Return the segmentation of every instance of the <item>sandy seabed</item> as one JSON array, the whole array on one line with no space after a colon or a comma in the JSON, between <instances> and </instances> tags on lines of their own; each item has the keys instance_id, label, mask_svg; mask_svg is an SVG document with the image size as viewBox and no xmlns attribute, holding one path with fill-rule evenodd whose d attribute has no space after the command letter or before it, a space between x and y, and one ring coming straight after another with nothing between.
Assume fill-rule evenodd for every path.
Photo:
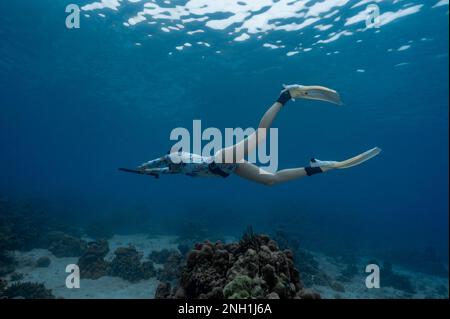
<instances>
[{"instance_id":1,"label":"sandy seabed","mask_svg":"<svg viewBox=\"0 0 450 319\"><path fill-rule=\"evenodd\" d=\"M132 283L118 277L105 276L96 280L86 279L80 279L80 288L68 289L65 284L66 278L69 274L65 272L67 264L77 264L78 258L57 258L49 251L45 249L34 249L28 252L14 252L19 265L15 272L25 275L21 281L25 282L29 281L43 283L48 289L52 289L52 293L58 298L88 298L115 299L119 298L150 299L154 297L159 282L155 277L148 280L143 280L137 283ZM112 260L116 248L132 245L146 257L153 251L158 251L165 248L170 249L176 249L176 237L168 236L149 237L148 235L141 234L124 236L120 235L113 236L109 241L110 250L105 259ZM34 267L35 261L44 255L50 258L51 262L48 268L40 268Z\"/></svg>"}]
</instances>

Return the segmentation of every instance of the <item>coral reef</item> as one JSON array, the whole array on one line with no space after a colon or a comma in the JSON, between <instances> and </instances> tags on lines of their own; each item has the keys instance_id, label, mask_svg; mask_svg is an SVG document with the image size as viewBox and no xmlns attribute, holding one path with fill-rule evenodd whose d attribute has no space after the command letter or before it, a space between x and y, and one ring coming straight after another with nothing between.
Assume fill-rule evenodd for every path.
<instances>
[{"instance_id":1,"label":"coral reef","mask_svg":"<svg viewBox=\"0 0 450 319\"><path fill-rule=\"evenodd\" d=\"M14 271L16 264L12 252L15 250L24 251L28 251L35 248L50 248L56 255L61 256L69 255L72 256L79 256L82 243L79 239L65 234L70 233L76 234L76 230L57 222L53 219L43 210L37 209L28 203L18 202L0 201L0 277ZM60 240L56 241L54 235L57 230Z\"/></svg>"},{"instance_id":2,"label":"coral reef","mask_svg":"<svg viewBox=\"0 0 450 319\"><path fill-rule=\"evenodd\" d=\"M14 272L16 263L14 258L11 252L5 251L0 251L0 276L3 276L9 273Z\"/></svg>"},{"instance_id":3,"label":"coral reef","mask_svg":"<svg viewBox=\"0 0 450 319\"><path fill-rule=\"evenodd\" d=\"M160 264L164 264L172 253L173 253L174 250L164 249L160 251L152 251L149 256L148 259L155 263Z\"/></svg>"},{"instance_id":4,"label":"coral reef","mask_svg":"<svg viewBox=\"0 0 450 319\"><path fill-rule=\"evenodd\" d=\"M69 228L57 222L48 215L45 211L34 208L31 204L19 202L15 203L7 202L2 202L0 205L0 252L13 250L28 251L35 248L47 248L49 244L49 239L47 235L50 231L59 230L69 231Z\"/></svg>"},{"instance_id":5,"label":"coral reef","mask_svg":"<svg viewBox=\"0 0 450 319\"><path fill-rule=\"evenodd\" d=\"M51 262L50 258L46 256L39 257L35 264L35 267L42 268L48 268L51 263Z\"/></svg>"},{"instance_id":6,"label":"coral reef","mask_svg":"<svg viewBox=\"0 0 450 319\"><path fill-rule=\"evenodd\" d=\"M155 271L153 266L153 262L148 261L141 263L142 255L132 246L129 247L120 247L114 252L115 256L111 263L109 273L111 276L115 276L120 277L131 282L135 282L153 277L155 275Z\"/></svg>"},{"instance_id":7,"label":"coral reef","mask_svg":"<svg viewBox=\"0 0 450 319\"><path fill-rule=\"evenodd\" d=\"M7 285L7 281L3 279L0 278L0 298L2 295L4 290L6 289Z\"/></svg>"},{"instance_id":8,"label":"coral reef","mask_svg":"<svg viewBox=\"0 0 450 319\"><path fill-rule=\"evenodd\" d=\"M59 258L64 257L80 257L86 248L86 241L80 239L76 237L59 232L50 232L48 235L50 243L48 248L55 256Z\"/></svg>"},{"instance_id":9,"label":"coral reef","mask_svg":"<svg viewBox=\"0 0 450 319\"><path fill-rule=\"evenodd\" d=\"M297 251L300 247L300 241L295 235L300 236L297 234L288 233L287 231L280 227L278 227L275 232L273 236L273 238L279 245L282 249L289 249L293 251Z\"/></svg>"},{"instance_id":10,"label":"coral reef","mask_svg":"<svg viewBox=\"0 0 450 319\"><path fill-rule=\"evenodd\" d=\"M46 289L42 283L37 283L25 282L23 283L15 283L3 290L1 297L11 299L15 298L34 299L53 299L55 298L50 289Z\"/></svg>"},{"instance_id":11,"label":"coral reef","mask_svg":"<svg viewBox=\"0 0 450 319\"><path fill-rule=\"evenodd\" d=\"M201 223L195 222L189 220L181 223L177 231L178 239L178 246L179 250L184 257L196 243L201 242L214 235L208 231L206 226Z\"/></svg>"},{"instance_id":12,"label":"coral reef","mask_svg":"<svg viewBox=\"0 0 450 319\"><path fill-rule=\"evenodd\" d=\"M157 271L157 278L161 281L172 281L177 280L181 272L184 261L183 255L175 249L164 249L160 251L152 251L147 259L157 264L163 264L163 268Z\"/></svg>"},{"instance_id":13,"label":"coral reef","mask_svg":"<svg viewBox=\"0 0 450 319\"><path fill-rule=\"evenodd\" d=\"M186 244L181 243L181 244L178 245L177 248L182 255L182 256L186 256L187 254L190 250L190 246Z\"/></svg>"},{"instance_id":14,"label":"coral reef","mask_svg":"<svg viewBox=\"0 0 450 319\"><path fill-rule=\"evenodd\" d=\"M155 299L168 299L171 293L171 287L170 283L163 283L163 282L158 285L158 286L155 293Z\"/></svg>"},{"instance_id":15,"label":"coral reef","mask_svg":"<svg viewBox=\"0 0 450 319\"><path fill-rule=\"evenodd\" d=\"M46 233L47 229L45 225L48 225L47 217L41 212L36 212L28 205L20 206L9 204L7 205L2 205L0 215L0 251L11 250L18 250L27 251L39 247L43 247L42 242L46 238L42 235Z\"/></svg>"},{"instance_id":16,"label":"coral reef","mask_svg":"<svg viewBox=\"0 0 450 319\"><path fill-rule=\"evenodd\" d=\"M223 296L228 299L239 299L260 298L264 298L264 292L261 288L262 280L258 277L253 279L246 275L237 275L233 280L226 284L223 290ZM276 293L277 292L272 292L268 295Z\"/></svg>"},{"instance_id":17,"label":"coral reef","mask_svg":"<svg viewBox=\"0 0 450 319\"><path fill-rule=\"evenodd\" d=\"M338 292L344 292L345 289L341 282L335 280L320 269L319 264L312 254L300 247L300 243L298 238L299 234L295 233L290 233L280 228L278 228L275 233L274 238L280 245L281 249L288 249L292 251L294 255L294 259L299 270L302 275L302 281L305 287L310 287L314 285L327 286ZM339 277L337 280L346 281Z\"/></svg>"},{"instance_id":18,"label":"coral reef","mask_svg":"<svg viewBox=\"0 0 450 319\"><path fill-rule=\"evenodd\" d=\"M178 251L174 250L170 250L168 256L164 260L163 269L159 270L157 274L158 280L163 281L173 281L178 279L185 261L182 255Z\"/></svg>"},{"instance_id":19,"label":"coral reef","mask_svg":"<svg viewBox=\"0 0 450 319\"><path fill-rule=\"evenodd\" d=\"M97 279L108 274L109 264L103 259L109 251L109 246L107 240L99 240L97 241L87 243L87 246L84 252L78 260L78 265L80 269L80 276L83 278L93 279Z\"/></svg>"},{"instance_id":20,"label":"coral reef","mask_svg":"<svg viewBox=\"0 0 450 319\"><path fill-rule=\"evenodd\" d=\"M243 235L241 240L237 243L224 244L219 241L214 243L207 241L195 245L194 249L189 252L186 259L186 264L183 268L179 282L168 298L210 298L214 299L227 298L316 298L321 297L303 289L299 274L294 265L292 251L279 249L277 243L265 235L256 235L251 228L248 228ZM159 296L167 294L167 285L160 287Z\"/></svg>"}]
</instances>

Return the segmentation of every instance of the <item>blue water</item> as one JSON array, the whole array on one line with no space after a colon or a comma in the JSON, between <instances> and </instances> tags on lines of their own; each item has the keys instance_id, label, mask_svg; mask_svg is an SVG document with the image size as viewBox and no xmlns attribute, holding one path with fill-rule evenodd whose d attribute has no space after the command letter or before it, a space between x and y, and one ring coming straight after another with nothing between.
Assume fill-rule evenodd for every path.
<instances>
[{"instance_id":1,"label":"blue water","mask_svg":"<svg viewBox=\"0 0 450 319\"><path fill-rule=\"evenodd\" d=\"M269 22L270 30L259 32L236 31L243 25L242 19L229 27L213 28L204 21L190 22L147 15L146 21L130 26L122 24L143 9L145 1L119 1L117 10L106 8L81 12L81 29L68 30L65 25L67 4L74 2L82 6L94 0L17 0L0 2L0 111L0 195L6 198L39 198L56 214L68 216L73 220L84 220L111 213L126 215L130 207L145 206L155 222L164 218L167 231L180 220L191 220L208 224L210 229L228 233L240 232L248 223L261 231L270 231L279 223L304 234L306 242L318 249L340 244L367 249L421 249L430 245L448 259L448 4L432 8L439 1L380 1L380 14L413 8L418 12L400 16L376 29L363 30L365 21L345 26L347 20L366 8L367 3L353 8L357 1L333 1L340 4L319 12L315 23L298 30L272 30L277 26L303 23L307 17L280 18ZM341 160L377 146L383 149L381 155L362 165L348 170L336 171L272 187L265 187L233 176L227 179L195 179L184 176L162 176L159 180L117 172L118 166L132 167L166 153L172 144L168 136L174 127L192 128L192 119L201 119L203 127L255 127L265 111L277 97L283 83L318 84L338 90L345 104L341 107L314 101L290 102L273 123L279 130L279 168L305 166L313 156L326 160ZM210 10L202 16L217 20L229 18L234 13ZM269 5L250 13L246 20L286 1L268 1ZM158 6L169 8L185 5L187 1L157 1ZM332 38L331 32L350 32L335 41L316 42ZM178 24L185 27L167 32L160 29ZM251 35L247 41L233 41L243 33ZM322 32L314 26L329 24L331 28ZM235 7L252 1L230 1ZM299 1L306 3L305 13L316 1ZM273 49L263 46L264 42L282 47ZM191 35L186 32L200 29L205 32ZM185 43L193 44L177 51ZM182 18L202 17L194 14ZM300 51L287 57L289 51ZM325 17L336 10L335 16Z\"/></svg>"}]
</instances>

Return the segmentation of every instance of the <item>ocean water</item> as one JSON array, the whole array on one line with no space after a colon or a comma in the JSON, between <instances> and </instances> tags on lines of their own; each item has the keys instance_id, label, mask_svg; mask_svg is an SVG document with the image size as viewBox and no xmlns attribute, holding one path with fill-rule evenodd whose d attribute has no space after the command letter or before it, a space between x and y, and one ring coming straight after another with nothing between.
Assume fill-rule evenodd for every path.
<instances>
[{"instance_id":1,"label":"ocean water","mask_svg":"<svg viewBox=\"0 0 450 319\"><path fill-rule=\"evenodd\" d=\"M174 236L186 224L199 225L220 236L239 236L248 224L258 232L272 233L280 227L299 236L301 245L309 249L334 255L356 254L378 258L431 248L448 265L449 222L448 85L448 1L431 0L427 1L269 0L184 1L138 0L17 0L0 2L0 150L0 197L13 201L28 200L76 227L108 220L116 233L152 232ZM306 166L311 157L327 160L343 160L376 146L383 150L379 156L359 166L268 187L233 176L228 178L206 179L183 176L162 176L158 179L119 172L117 167L133 167L164 154L174 143L168 136L176 126L192 130L193 120L201 120L203 128L256 127L265 111L277 98L283 84L325 85L339 92L345 105L340 106L314 101L299 100L286 104L272 125L278 129L279 169ZM72 3L80 6L80 29L66 28L66 6ZM378 6L380 16L377 28L366 28L366 11L369 4Z\"/></svg>"}]
</instances>

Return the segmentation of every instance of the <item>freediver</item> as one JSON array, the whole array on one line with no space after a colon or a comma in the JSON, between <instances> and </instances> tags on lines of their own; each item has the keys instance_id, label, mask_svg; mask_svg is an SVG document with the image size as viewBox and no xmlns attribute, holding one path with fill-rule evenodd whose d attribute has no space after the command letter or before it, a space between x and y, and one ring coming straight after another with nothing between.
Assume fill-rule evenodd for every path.
<instances>
[{"instance_id":1,"label":"freediver","mask_svg":"<svg viewBox=\"0 0 450 319\"><path fill-rule=\"evenodd\" d=\"M260 122L258 129L246 138L234 145L219 150L212 156L203 156L181 151L172 151L161 157L147 162L134 169L120 168L121 171L153 176L157 178L162 174L183 174L194 177L227 177L232 174L265 185L273 185L337 169L349 168L360 164L379 154L381 149L376 147L349 159L341 161L322 161L315 158L311 159L308 166L281 170L274 172L270 172L244 159L248 154L255 150L257 146L265 141L267 132L278 113L290 100L301 99L321 100L342 106L339 94L335 91L322 86L306 86L294 84L285 86L276 102L267 110Z\"/></svg>"}]
</instances>

